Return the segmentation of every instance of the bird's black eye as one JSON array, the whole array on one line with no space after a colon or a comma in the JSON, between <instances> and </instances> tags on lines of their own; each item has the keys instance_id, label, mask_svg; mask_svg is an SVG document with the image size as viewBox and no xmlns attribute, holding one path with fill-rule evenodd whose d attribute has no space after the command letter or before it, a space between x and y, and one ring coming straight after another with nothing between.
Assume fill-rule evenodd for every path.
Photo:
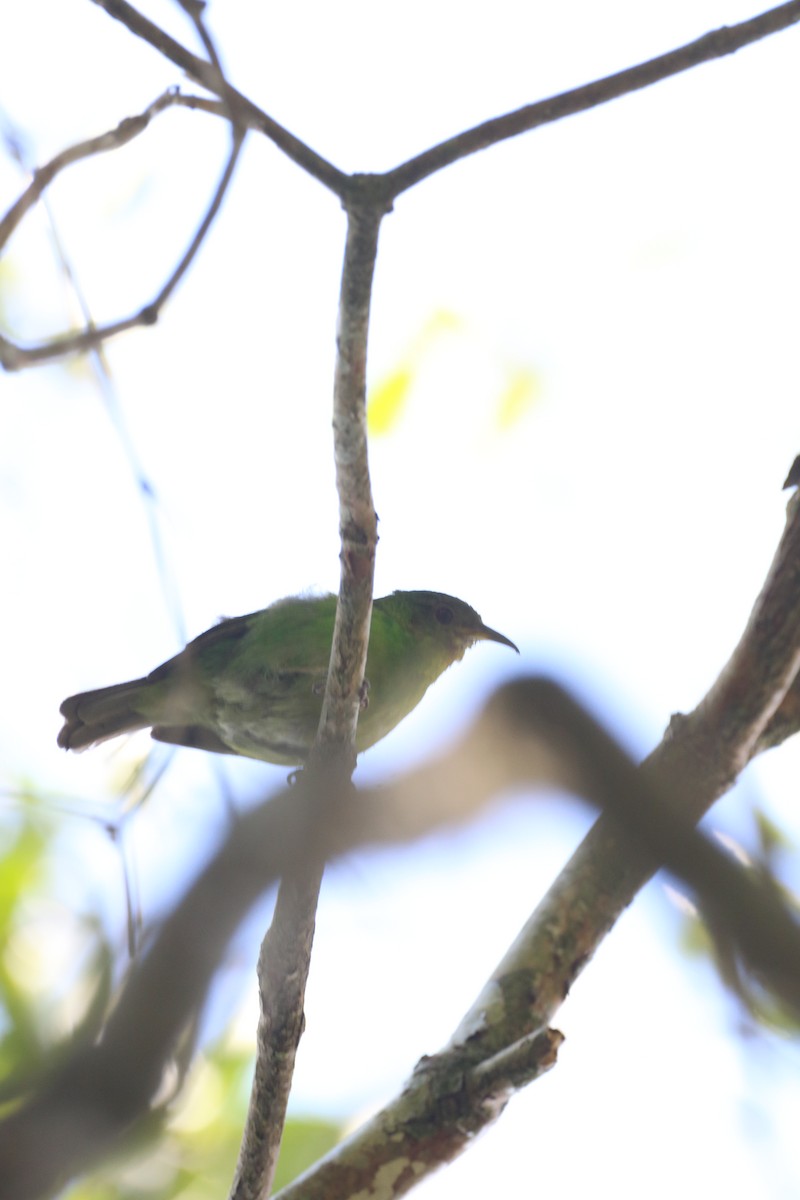
<instances>
[{"instance_id":1,"label":"bird's black eye","mask_svg":"<svg viewBox=\"0 0 800 1200\"><path fill-rule=\"evenodd\" d=\"M434 615L438 623L445 625L451 624L454 618L453 610L448 605L440 605L436 607Z\"/></svg>"}]
</instances>

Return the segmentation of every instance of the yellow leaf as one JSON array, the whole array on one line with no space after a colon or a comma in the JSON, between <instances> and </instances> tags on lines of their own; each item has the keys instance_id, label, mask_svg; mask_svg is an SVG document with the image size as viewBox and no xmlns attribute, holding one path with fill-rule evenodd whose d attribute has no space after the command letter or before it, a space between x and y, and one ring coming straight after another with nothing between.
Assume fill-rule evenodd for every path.
<instances>
[{"instance_id":1,"label":"yellow leaf","mask_svg":"<svg viewBox=\"0 0 800 1200\"><path fill-rule=\"evenodd\" d=\"M412 381L412 371L407 367L400 367L384 379L371 392L368 400L367 415L369 432L377 436L388 433L396 426L403 414Z\"/></svg>"},{"instance_id":2,"label":"yellow leaf","mask_svg":"<svg viewBox=\"0 0 800 1200\"><path fill-rule=\"evenodd\" d=\"M507 382L498 400L496 420L499 429L505 431L517 424L527 413L538 399L540 392L540 385L538 377L531 369L516 367L508 372Z\"/></svg>"}]
</instances>

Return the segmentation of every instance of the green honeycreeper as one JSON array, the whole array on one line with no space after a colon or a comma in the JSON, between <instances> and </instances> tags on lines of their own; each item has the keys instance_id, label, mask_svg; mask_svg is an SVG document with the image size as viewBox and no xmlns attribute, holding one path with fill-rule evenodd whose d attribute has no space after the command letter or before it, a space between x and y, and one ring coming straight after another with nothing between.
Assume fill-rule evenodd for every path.
<instances>
[{"instance_id":1,"label":"green honeycreeper","mask_svg":"<svg viewBox=\"0 0 800 1200\"><path fill-rule=\"evenodd\" d=\"M259 612L224 620L190 642L183 651L140 679L68 697L59 708L65 719L57 741L62 748L79 750L126 732L149 727L155 740L223 753L238 754L278 764L299 765L305 761L317 733L328 667L336 607L335 595L308 598L288 597ZM484 625L478 613L466 603L449 595L428 591L398 591L374 601L364 691L355 744L359 753L379 741L415 708L430 685L476 641L489 640L518 649L507 637Z\"/></svg>"}]
</instances>

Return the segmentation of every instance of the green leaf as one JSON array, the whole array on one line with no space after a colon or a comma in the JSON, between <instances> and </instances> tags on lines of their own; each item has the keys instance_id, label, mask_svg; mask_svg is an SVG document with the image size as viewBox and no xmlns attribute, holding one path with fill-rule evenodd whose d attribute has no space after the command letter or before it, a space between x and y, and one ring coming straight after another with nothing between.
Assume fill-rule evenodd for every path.
<instances>
[{"instance_id":1,"label":"green leaf","mask_svg":"<svg viewBox=\"0 0 800 1200\"><path fill-rule=\"evenodd\" d=\"M276 1192L289 1183L335 1146L341 1138L342 1131L340 1126L322 1118L306 1117L288 1119L284 1128L274 1186Z\"/></svg>"}]
</instances>

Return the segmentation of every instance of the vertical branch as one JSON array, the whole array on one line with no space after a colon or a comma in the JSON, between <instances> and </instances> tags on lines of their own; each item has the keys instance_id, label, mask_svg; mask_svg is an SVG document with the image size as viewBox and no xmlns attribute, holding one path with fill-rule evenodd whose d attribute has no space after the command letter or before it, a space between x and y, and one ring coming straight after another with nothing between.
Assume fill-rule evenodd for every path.
<instances>
[{"instance_id":1,"label":"vertical branch","mask_svg":"<svg viewBox=\"0 0 800 1200\"><path fill-rule=\"evenodd\" d=\"M366 417L366 370L369 312L380 223L386 211L384 204L357 203L348 209L348 225L338 321L333 424L337 491L339 498L341 550L340 586L328 681L318 736L318 750L334 747L352 750L364 677L370 624L375 553L378 538L377 523L369 478Z\"/></svg>"},{"instance_id":2,"label":"vertical branch","mask_svg":"<svg viewBox=\"0 0 800 1200\"><path fill-rule=\"evenodd\" d=\"M230 1200L261 1200L270 1195L278 1156L298 1045L304 1028L304 999L314 933L316 909L324 864L309 862L281 879L272 922L262 944L258 965L260 1012L257 1030L254 1076L238 1160L230 1193Z\"/></svg>"},{"instance_id":3,"label":"vertical branch","mask_svg":"<svg viewBox=\"0 0 800 1200\"><path fill-rule=\"evenodd\" d=\"M341 560L340 587L328 678L318 735L309 766L325 794L326 782L330 784L329 804L333 802L343 775L349 776L355 764L354 740L362 696L370 624L377 526L368 468L366 413L366 368L369 313L379 230L386 206L378 201L350 206L339 307L333 414L334 450L340 514ZM230 1200L262 1200L271 1192L299 1041L304 1027L304 1000L324 861L313 855L281 880L272 923L262 945L258 971L261 1009L257 1034L257 1057L249 1107Z\"/></svg>"}]
</instances>

